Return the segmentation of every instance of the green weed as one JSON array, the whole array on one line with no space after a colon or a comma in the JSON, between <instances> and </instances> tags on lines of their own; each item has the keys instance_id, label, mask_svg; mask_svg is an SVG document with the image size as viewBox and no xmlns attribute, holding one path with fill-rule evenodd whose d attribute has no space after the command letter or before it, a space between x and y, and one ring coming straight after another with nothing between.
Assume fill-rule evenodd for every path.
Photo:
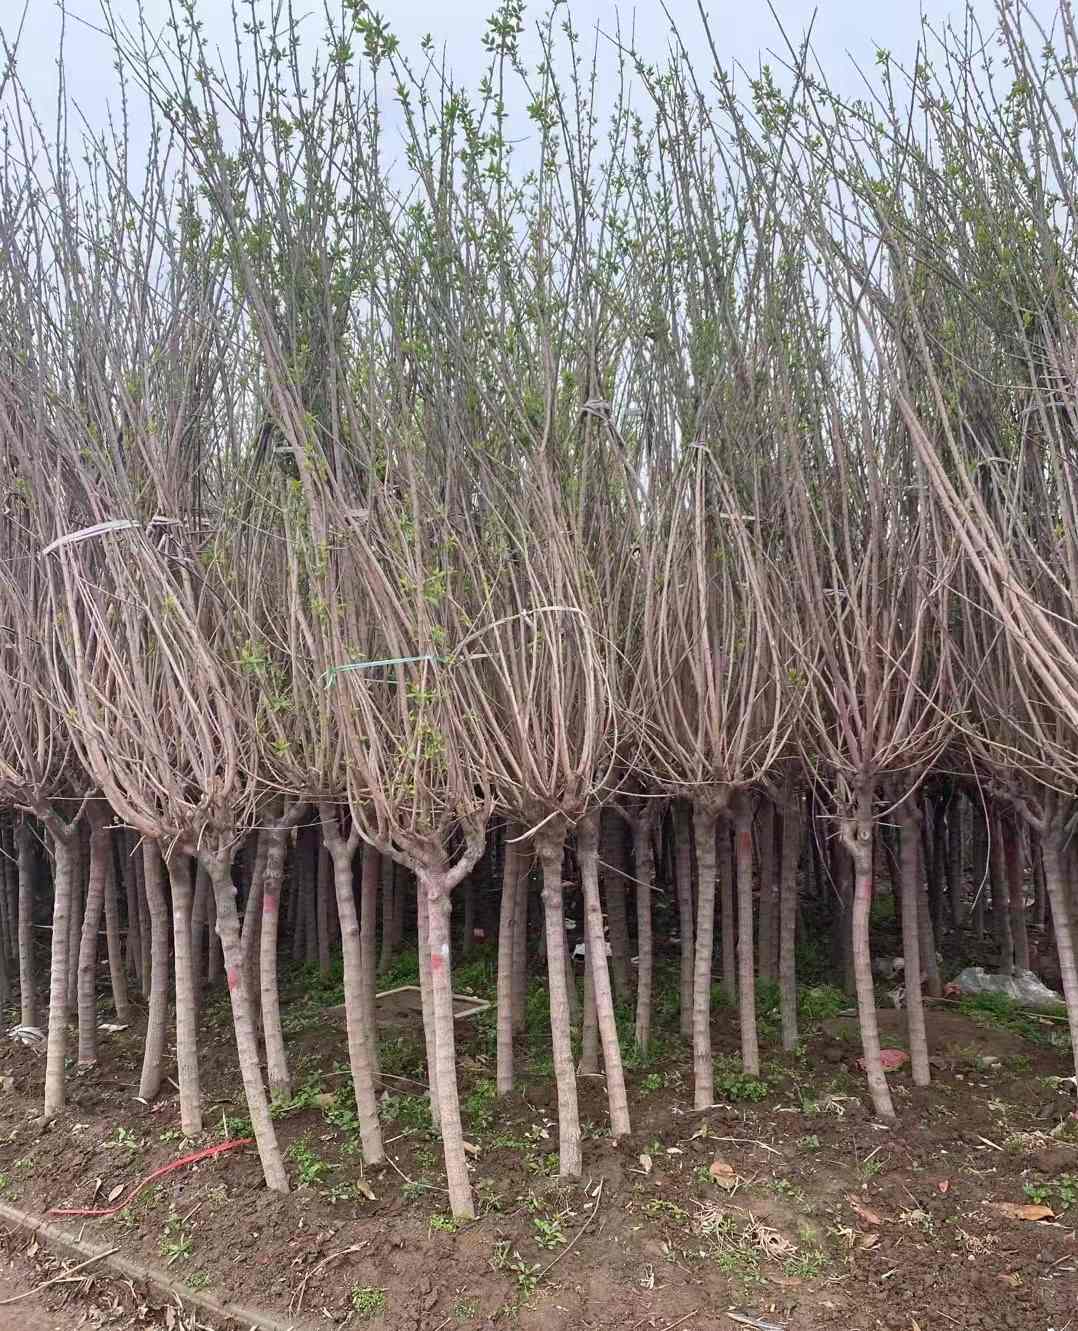
<instances>
[{"instance_id":1,"label":"green weed","mask_svg":"<svg viewBox=\"0 0 1078 1331\"><path fill-rule=\"evenodd\" d=\"M804 1023L817 1024L836 1016L849 1005L850 999L842 990L832 985L823 984L801 990L798 997L798 1005L799 1015Z\"/></svg>"},{"instance_id":2,"label":"green weed","mask_svg":"<svg viewBox=\"0 0 1078 1331\"><path fill-rule=\"evenodd\" d=\"M566 1236L562 1228L560 1218L549 1218L538 1217L532 1220L536 1233L535 1240L538 1246L547 1249L554 1249L564 1246L567 1241Z\"/></svg>"},{"instance_id":3,"label":"green weed","mask_svg":"<svg viewBox=\"0 0 1078 1331\"><path fill-rule=\"evenodd\" d=\"M1041 1205L1050 1205L1057 1214L1062 1214L1068 1211L1078 1203L1078 1175L1066 1173L1058 1176L1042 1184L1025 1184L1024 1189L1025 1195L1032 1201Z\"/></svg>"},{"instance_id":4,"label":"green weed","mask_svg":"<svg viewBox=\"0 0 1078 1331\"><path fill-rule=\"evenodd\" d=\"M432 1127L429 1101L424 1095L402 1094L388 1095L383 1098L380 1108L383 1122L397 1123L402 1127L407 1127L429 1132Z\"/></svg>"},{"instance_id":5,"label":"green weed","mask_svg":"<svg viewBox=\"0 0 1078 1331\"><path fill-rule=\"evenodd\" d=\"M128 1129L122 1126L117 1126L112 1137L103 1143L104 1149L117 1149L124 1150L131 1154L139 1152L143 1146L143 1142Z\"/></svg>"},{"instance_id":6,"label":"green weed","mask_svg":"<svg viewBox=\"0 0 1078 1331\"><path fill-rule=\"evenodd\" d=\"M370 1320L384 1313L386 1306L386 1295L384 1289L368 1286L357 1286L351 1290L351 1303L356 1316L363 1320Z\"/></svg>"},{"instance_id":7,"label":"green weed","mask_svg":"<svg viewBox=\"0 0 1078 1331\"><path fill-rule=\"evenodd\" d=\"M170 1266L176 1262L186 1260L191 1256L193 1245L191 1236L183 1227L183 1223L180 1217L171 1213L165 1223L159 1248L161 1256L167 1259L166 1266Z\"/></svg>"},{"instance_id":8,"label":"green weed","mask_svg":"<svg viewBox=\"0 0 1078 1331\"><path fill-rule=\"evenodd\" d=\"M298 1181L301 1187L311 1187L326 1177L332 1170L331 1164L318 1156L311 1148L307 1138L303 1137L293 1142L287 1153L287 1158L296 1165Z\"/></svg>"},{"instance_id":9,"label":"green weed","mask_svg":"<svg viewBox=\"0 0 1078 1331\"><path fill-rule=\"evenodd\" d=\"M478 1131L486 1131L494 1122L494 1108L496 1097L496 1083L488 1078L477 1081L462 1103L462 1107L470 1122Z\"/></svg>"}]
</instances>

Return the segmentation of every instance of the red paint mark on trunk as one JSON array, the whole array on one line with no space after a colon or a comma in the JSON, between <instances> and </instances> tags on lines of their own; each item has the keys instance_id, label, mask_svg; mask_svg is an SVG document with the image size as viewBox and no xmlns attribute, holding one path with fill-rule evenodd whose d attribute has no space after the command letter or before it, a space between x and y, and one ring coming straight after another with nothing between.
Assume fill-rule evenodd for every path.
<instances>
[{"instance_id":1,"label":"red paint mark on trunk","mask_svg":"<svg viewBox=\"0 0 1078 1331\"><path fill-rule=\"evenodd\" d=\"M227 969L227 981L230 992L238 986L240 979L238 968L231 967Z\"/></svg>"},{"instance_id":2,"label":"red paint mark on trunk","mask_svg":"<svg viewBox=\"0 0 1078 1331\"><path fill-rule=\"evenodd\" d=\"M751 832L744 831L738 834L739 851L743 854L751 854L752 844L752 839Z\"/></svg>"},{"instance_id":3,"label":"red paint mark on trunk","mask_svg":"<svg viewBox=\"0 0 1078 1331\"><path fill-rule=\"evenodd\" d=\"M431 963L432 971L437 972L441 971L443 964L443 959L439 952L432 952L431 957Z\"/></svg>"},{"instance_id":4,"label":"red paint mark on trunk","mask_svg":"<svg viewBox=\"0 0 1078 1331\"><path fill-rule=\"evenodd\" d=\"M264 911L268 914L273 914L277 912L278 906L278 894L275 892L267 892L264 896Z\"/></svg>"}]
</instances>

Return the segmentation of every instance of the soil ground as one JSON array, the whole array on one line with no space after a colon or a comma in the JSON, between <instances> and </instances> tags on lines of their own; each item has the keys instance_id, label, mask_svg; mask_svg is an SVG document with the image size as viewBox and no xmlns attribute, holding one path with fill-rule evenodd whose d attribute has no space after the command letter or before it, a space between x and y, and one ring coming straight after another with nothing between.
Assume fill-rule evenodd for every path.
<instances>
[{"instance_id":1,"label":"soil ground","mask_svg":"<svg viewBox=\"0 0 1078 1331\"><path fill-rule=\"evenodd\" d=\"M27 1269L0 1269L0 1331L65 1331L71 1325L65 1310L49 1311L42 1296L18 1297L34 1286L26 1281ZM17 1302L6 1303L9 1299Z\"/></svg>"},{"instance_id":2,"label":"soil ground","mask_svg":"<svg viewBox=\"0 0 1078 1331\"><path fill-rule=\"evenodd\" d=\"M238 1151L168 1176L114 1218L62 1222L171 1272L179 1286L258 1306L298 1329L343 1325L400 1331L471 1331L504 1323L528 1331L648 1331L736 1327L731 1308L790 1331L1065 1330L1078 1311L1078 1122L1074 1118L1065 1027L1050 1019L951 1005L929 1013L934 1085L918 1091L904 1069L890 1076L899 1117L890 1128L872 1121L859 1055L856 1020L835 1013L849 1001L822 987L802 994L802 1047L782 1055L773 1008L763 1003L763 1077L746 1079L738 1069L736 1012L717 1010L714 1028L719 1104L693 1113L688 1050L677 1031L676 1003L658 1000L656 1045L647 1059L628 1055L633 1137L615 1144L604 1135L605 1089L601 1078L580 1078L586 1176L575 1186L556 1177L556 1111L541 983L533 985L520 1053L521 1090L503 1102L493 1097L493 1011L458 1024L462 1095L480 1218L460 1227L449 1218L424 1097L422 1030L390 1029L381 1040L387 1091L381 1108L391 1165L363 1173L347 1076L347 1049L333 978L296 975L285 1017L296 1094L276 1112L294 1191L284 1198L265 1191L254 1150ZM0 1046L0 1195L39 1215L56 1206L93 1206L193 1148L180 1138L175 1092L147 1108L135 1100L142 1037L138 1024L102 1039L99 1065L71 1078L69 1110L46 1129L38 1113L45 1060L13 1041ZM136 1287L97 1276L90 1291L64 1284L0 1314L0 1328L169 1325ZM207 1143L246 1134L226 1000L213 995L203 1011L201 1049ZM459 968L454 988L486 997L494 966L488 953ZM0 1269L0 1282L17 1292L41 1280L41 1271ZM902 1046L904 1013L881 1012L885 1045ZM1052 1213L1040 1221L1012 1218L996 1204L1040 1205ZM9 1235L5 1251L18 1257L27 1240ZM677 992L666 971L656 993Z\"/></svg>"}]
</instances>

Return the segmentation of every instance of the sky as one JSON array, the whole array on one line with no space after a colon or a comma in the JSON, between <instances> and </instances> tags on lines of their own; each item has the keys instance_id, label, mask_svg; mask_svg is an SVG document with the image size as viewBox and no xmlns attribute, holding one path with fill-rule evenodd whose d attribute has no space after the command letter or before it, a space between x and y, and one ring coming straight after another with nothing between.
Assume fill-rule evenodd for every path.
<instances>
[{"instance_id":1,"label":"sky","mask_svg":"<svg viewBox=\"0 0 1078 1331\"><path fill-rule=\"evenodd\" d=\"M796 38L812 23L814 50L833 87L852 95L864 88L856 66L871 73L876 49L882 46L903 59L915 50L922 13L933 24L961 17L964 5L944 0L866 0L772 0L773 12L766 0L704 0L722 61L755 72L762 60L780 64L785 49L779 25ZM481 37L494 0L384 0L377 7L389 19L406 52L417 52L419 37L430 32L460 82L474 85L484 65ZM93 30L100 21L100 0L65 0L68 15L65 64L69 99L91 125L100 125L115 98L116 82L107 41ZM61 13L57 0L0 0L0 31L10 42L27 5L17 61L20 77L39 109L50 107L56 96ZM635 23L638 50L660 60L669 42L669 22L662 3L616 4L601 0L577 0L568 7L579 32L613 32L620 16L623 31ZM208 41L230 49L232 38L229 0L196 0ZM690 49L705 58L696 0L667 0L666 9L686 38ZM163 27L169 11L168 0L140 0L148 26ZM973 10L987 31L992 25L997 0L974 0ZM1028 0L1033 14L1047 24L1057 8L1057 0ZM135 22L139 0L112 0L115 14ZM308 0L314 36L325 0ZM533 27L546 8L541 3L528 6L526 21ZM266 16L275 0L255 0L256 8ZM304 13L304 0L294 0L297 12Z\"/></svg>"}]
</instances>

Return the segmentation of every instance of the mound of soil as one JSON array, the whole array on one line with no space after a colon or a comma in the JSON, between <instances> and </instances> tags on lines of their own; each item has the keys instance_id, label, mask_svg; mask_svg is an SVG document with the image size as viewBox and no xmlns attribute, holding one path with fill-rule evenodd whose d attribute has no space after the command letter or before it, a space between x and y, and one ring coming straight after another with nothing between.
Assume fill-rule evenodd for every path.
<instances>
[{"instance_id":1,"label":"mound of soil","mask_svg":"<svg viewBox=\"0 0 1078 1331\"><path fill-rule=\"evenodd\" d=\"M656 1057L628 1069L634 1136L615 1144L605 1134L605 1087L600 1077L580 1080L585 1177L572 1185L556 1178L557 1125L545 1032L522 1044L520 1091L502 1102L493 1097L490 1032L481 1020L460 1022L461 1091L480 1219L459 1227L448 1217L438 1147L424 1113L421 1032L392 1034L384 1049L389 1086L382 1107L390 1165L364 1172L346 1111L347 1055L343 1026L299 1006L285 1011L296 1096L276 1117L294 1191L284 1198L266 1192L254 1152L230 1153L164 1179L114 1219L85 1221L87 1234L170 1271L180 1286L263 1307L299 1331L338 1326L415 1331L475 1331L507 1322L526 1331L656 1331L660 1328L729 1328L732 1307L795 1331L922 1331L1065 1327L1078 1303L1078 1128L1051 1078L1068 1075L1066 1051L944 1011L930 1012L929 1037L937 1063L931 1089L914 1089L906 1068L891 1077L899 1121L886 1127L872 1121L854 1023L842 1017L814 1032L797 1055L783 1055L765 1022L762 1081L738 1070L736 1013L718 1012L713 1030L721 1104L701 1114L692 1110L690 1059L673 1020L659 1031ZM5 1044L0 1063L10 1089L0 1096L0 1193L27 1210L94 1205L191 1149L179 1136L175 1095L146 1108L136 1102L140 1036L137 1024L103 1040L100 1064L72 1078L69 1112L46 1129L38 1115L44 1064L30 1049ZM243 1109L224 1000L204 1008L201 1049L208 1142L236 1132ZM165 1326L143 1291L97 1276L95 1290L116 1298L116 1326ZM76 1285L57 1285L39 1297L56 1326L95 1325ZM1050 1208L1050 1218L1030 1223L994 1208L1034 1200ZM904 1013L881 1012L885 1044L902 1045ZM10 1252L25 1250L26 1237L10 1236ZM987 1052L1000 1060L988 1070L976 1060Z\"/></svg>"}]
</instances>

